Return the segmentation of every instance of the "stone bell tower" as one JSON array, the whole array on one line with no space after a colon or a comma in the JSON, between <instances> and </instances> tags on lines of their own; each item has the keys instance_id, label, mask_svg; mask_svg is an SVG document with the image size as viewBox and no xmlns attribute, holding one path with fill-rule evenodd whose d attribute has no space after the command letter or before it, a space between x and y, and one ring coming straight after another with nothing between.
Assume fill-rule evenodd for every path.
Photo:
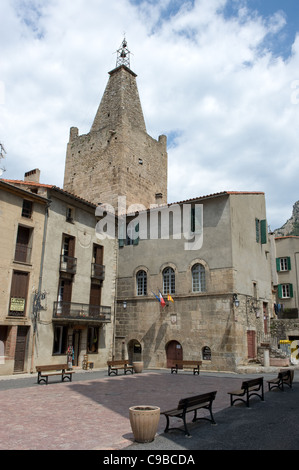
<instances>
[{"instance_id":1,"label":"stone bell tower","mask_svg":"<svg viewBox=\"0 0 299 470\"><path fill-rule=\"evenodd\" d=\"M147 134L144 118L136 82L137 75L130 69L130 53L125 38L120 48L117 52L116 68L109 72L109 80L89 133L85 135L79 135L78 128L72 126L67 149L63 189L96 204L103 203L111 204L117 211L118 196L125 196L127 208L132 204L141 204L147 208L152 204L161 204L167 202L167 138L162 135L156 140Z\"/></svg>"}]
</instances>

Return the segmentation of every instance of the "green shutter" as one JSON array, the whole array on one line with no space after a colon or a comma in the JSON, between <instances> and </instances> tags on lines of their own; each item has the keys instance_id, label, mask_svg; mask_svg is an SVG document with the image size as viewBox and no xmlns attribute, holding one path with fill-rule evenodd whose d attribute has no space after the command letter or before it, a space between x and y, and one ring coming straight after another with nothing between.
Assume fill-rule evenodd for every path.
<instances>
[{"instance_id":1,"label":"green shutter","mask_svg":"<svg viewBox=\"0 0 299 470\"><path fill-rule=\"evenodd\" d=\"M289 285L290 298L293 298L293 286L294 285L290 284Z\"/></svg>"},{"instance_id":2,"label":"green shutter","mask_svg":"<svg viewBox=\"0 0 299 470\"><path fill-rule=\"evenodd\" d=\"M291 270L291 258L289 257L287 257L287 262L288 270Z\"/></svg>"},{"instance_id":3,"label":"green shutter","mask_svg":"<svg viewBox=\"0 0 299 470\"><path fill-rule=\"evenodd\" d=\"M282 298L282 286L280 283L278 286L278 296L281 300Z\"/></svg>"},{"instance_id":4,"label":"green shutter","mask_svg":"<svg viewBox=\"0 0 299 470\"><path fill-rule=\"evenodd\" d=\"M280 267L280 258L276 258L276 268L277 272L280 272L281 268Z\"/></svg>"},{"instance_id":5,"label":"green shutter","mask_svg":"<svg viewBox=\"0 0 299 470\"><path fill-rule=\"evenodd\" d=\"M261 233L261 244L266 244L267 242L267 226L266 221L265 219L260 221Z\"/></svg>"}]
</instances>

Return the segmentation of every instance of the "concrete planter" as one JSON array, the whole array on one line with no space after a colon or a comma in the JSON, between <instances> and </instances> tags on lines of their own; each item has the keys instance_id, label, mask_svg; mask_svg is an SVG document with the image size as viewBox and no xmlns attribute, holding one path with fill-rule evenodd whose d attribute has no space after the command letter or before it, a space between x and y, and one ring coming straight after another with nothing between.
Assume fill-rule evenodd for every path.
<instances>
[{"instance_id":1,"label":"concrete planter","mask_svg":"<svg viewBox=\"0 0 299 470\"><path fill-rule=\"evenodd\" d=\"M135 373L141 373L143 369L143 361L136 361L132 363L133 367Z\"/></svg>"},{"instance_id":2,"label":"concrete planter","mask_svg":"<svg viewBox=\"0 0 299 470\"><path fill-rule=\"evenodd\" d=\"M156 406L151 406L141 405L139 406L134 406L129 408L129 412L130 422L133 434L136 441L142 443L151 442L154 440L157 430L160 417L160 408Z\"/></svg>"}]
</instances>

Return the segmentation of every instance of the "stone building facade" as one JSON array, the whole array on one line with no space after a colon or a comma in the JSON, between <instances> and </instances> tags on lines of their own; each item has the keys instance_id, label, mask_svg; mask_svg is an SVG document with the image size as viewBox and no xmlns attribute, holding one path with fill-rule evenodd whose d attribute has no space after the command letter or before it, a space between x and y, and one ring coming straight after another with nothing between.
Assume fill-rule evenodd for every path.
<instances>
[{"instance_id":1,"label":"stone building facade","mask_svg":"<svg viewBox=\"0 0 299 470\"><path fill-rule=\"evenodd\" d=\"M1 241L0 276L0 375L9 375L22 372L30 369L32 353L34 347L32 339L32 305L33 293L38 289L39 283L45 218L48 202L47 198L16 187L0 179L0 227Z\"/></svg>"},{"instance_id":2,"label":"stone building facade","mask_svg":"<svg viewBox=\"0 0 299 470\"><path fill-rule=\"evenodd\" d=\"M170 367L176 358L203 360L203 368L213 370L232 370L256 357L258 344L269 331L270 321L272 314L271 268L270 249L266 228L265 198L263 193L240 193L224 192L169 206L163 210L168 214L174 209L183 213L183 207L190 206L190 211L197 204L202 205L202 231L197 234L201 241L193 246L186 244L186 231L166 238L140 238L132 244L129 239L120 246L117 295L116 332L116 355L120 357L128 355L131 360L143 360L145 367ZM165 308L157 300L160 291L166 303ZM141 214L135 219L141 231ZM169 293L172 299L167 300Z\"/></svg>"},{"instance_id":3,"label":"stone building facade","mask_svg":"<svg viewBox=\"0 0 299 470\"><path fill-rule=\"evenodd\" d=\"M14 188L15 193L20 192L29 201L34 201L34 210L26 223L34 233L34 257L30 263L21 263L12 258L12 252L16 251L16 226L25 223L19 214L14 222L13 217L20 212L21 201L20 197L14 204L10 203L10 209L15 208L10 217L7 216L1 227L5 243L12 245L6 250L8 258L2 259L2 272L9 273L7 284L10 280L10 272L14 270L30 271L30 283L27 291L28 299L28 306L25 310L17 312L13 317L6 318L9 299L7 294L10 290L8 285L2 300L6 303L1 324L26 325L27 330L25 358L21 372L35 371L35 366L40 365L72 362L73 366L81 367L86 354L95 367L104 367L112 354L117 251L115 240L98 240L95 229L97 221L95 213L96 205L54 186L41 184L38 176L32 181L28 176L22 181L9 181L9 187ZM9 358L11 354L9 330L3 340L4 350L4 366L0 366L0 374L6 374L8 369L12 370ZM39 171L35 170L29 174L39 175Z\"/></svg>"}]
</instances>

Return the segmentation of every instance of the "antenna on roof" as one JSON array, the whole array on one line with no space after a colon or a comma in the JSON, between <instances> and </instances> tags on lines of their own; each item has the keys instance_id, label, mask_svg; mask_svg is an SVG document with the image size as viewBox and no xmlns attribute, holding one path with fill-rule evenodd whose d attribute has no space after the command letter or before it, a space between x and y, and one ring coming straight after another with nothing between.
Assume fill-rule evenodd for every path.
<instances>
[{"instance_id":1,"label":"antenna on roof","mask_svg":"<svg viewBox=\"0 0 299 470\"><path fill-rule=\"evenodd\" d=\"M0 141L0 161L5 158L5 156L6 152L4 147L2 143ZM0 176L6 171L4 167L1 167L0 170Z\"/></svg>"}]
</instances>

